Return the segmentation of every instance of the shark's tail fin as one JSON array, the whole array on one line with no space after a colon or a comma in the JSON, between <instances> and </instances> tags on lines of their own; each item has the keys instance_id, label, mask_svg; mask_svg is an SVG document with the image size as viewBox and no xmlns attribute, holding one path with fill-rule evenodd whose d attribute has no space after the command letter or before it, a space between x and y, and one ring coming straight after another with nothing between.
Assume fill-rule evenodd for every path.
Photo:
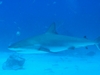
<instances>
[{"instance_id":1,"label":"shark's tail fin","mask_svg":"<svg viewBox=\"0 0 100 75\"><path fill-rule=\"evenodd\" d=\"M100 50L100 37L95 40L96 41L96 45L99 50Z\"/></svg>"}]
</instances>

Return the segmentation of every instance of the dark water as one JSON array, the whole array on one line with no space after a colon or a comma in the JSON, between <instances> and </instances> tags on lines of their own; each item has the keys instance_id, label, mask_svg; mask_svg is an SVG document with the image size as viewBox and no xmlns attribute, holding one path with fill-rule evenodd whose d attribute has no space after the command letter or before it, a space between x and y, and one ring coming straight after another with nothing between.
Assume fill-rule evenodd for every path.
<instances>
[{"instance_id":1,"label":"dark water","mask_svg":"<svg viewBox=\"0 0 100 75\"><path fill-rule=\"evenodd\" d=\"M8 75L8 73L11 75L58 75L77 75L100 75L100 51L95 47L97 46L90 46L87 48L80 48L78 49L65 51L60 53L52 54L34 54L30 55L22 54L23 58L25 59L24 68L25 69L13 70L4 70L2 69L2 65L9 57L9 56L13 54L12 51L9 50L8 47L11 43L24 39L28 37L33 36L46 32L51 23L54 22L56 23L56 29L59 35L60 34L65 35L78 37L82 38L86 35L87 39L94 40L100 36L100 1L98 0L0 0L0 75Z\"/></svg>"}]
</instances>

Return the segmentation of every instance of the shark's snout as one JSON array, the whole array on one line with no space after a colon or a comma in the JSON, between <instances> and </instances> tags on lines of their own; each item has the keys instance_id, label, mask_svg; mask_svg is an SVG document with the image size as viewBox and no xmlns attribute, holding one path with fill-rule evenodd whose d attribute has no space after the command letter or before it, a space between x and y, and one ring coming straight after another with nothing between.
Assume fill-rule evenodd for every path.
<instances>
[{"instance_id":1,"label":"shark's snout","mask_svg":"<svg viewBox=\"0 0 100 75\"><path fill-rule=\"evenodd\" d=\"M12 44L8 46L9 51L10 50L14 50L12 51L16 50L16 51L20 50L19 47L20 49L20 45L16 44Z\"/></svg>"},{"instance_id":2,"label":"shark's snout","mask_svg":"<svg viewBox=\"0 0 100 75\"><path fill-rule=\"evenodd\" d=\"M22 52L22 49L18 48L19 47L15 47L11 45L7 47L9 48L8 49L12 51L21 52Z\"/></svg>"},{"instance_id":3,"label":"shark's snout","mask_svg":"<svg viewBox=\"0 0 100 75\"><path fill-rule=\"evenodd\" d=\"M8 46L8 49L12 49L13 48L12 44Z\"/></svg>"},{"instance_id":4,"label":"shark's snout","mask_svg":"<svg viewBox=\"0 0 100 75\"><path fill-rule=\"evenodd\" d=\"M9 50L14 50L18 48L11 45L9 46L8 47Z\"/></svg>"}]
</instances>

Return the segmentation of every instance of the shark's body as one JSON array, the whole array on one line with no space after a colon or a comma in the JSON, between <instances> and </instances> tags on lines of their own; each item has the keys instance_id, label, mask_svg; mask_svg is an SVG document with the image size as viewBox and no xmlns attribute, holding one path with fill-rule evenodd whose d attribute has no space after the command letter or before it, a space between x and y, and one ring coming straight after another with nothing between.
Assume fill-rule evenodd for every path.
<instances>
[{"instance_id":1,"label":"shark's body","mask_svg":"<svg viewBox=\"0 0 100 75\"><path fill-rule=\"evenodd\" d=\"M47 32L41 35L36 36L29 38L26 39L13 44L10 46L9 45L9 49L15 51L25 53L23 52L29 53L27 52L32 53L42 53L55 52L59 52L65 50L78 48L83 47L87 47L89 45L97 45L98 49L100 49L100 44L99 46L100 40L100 38L97 39L93 41L89 40L85 38L79 38L68 36L60 35L56 33L55 27L55 23L53 23Z\"/></svg>"}]
</instances>

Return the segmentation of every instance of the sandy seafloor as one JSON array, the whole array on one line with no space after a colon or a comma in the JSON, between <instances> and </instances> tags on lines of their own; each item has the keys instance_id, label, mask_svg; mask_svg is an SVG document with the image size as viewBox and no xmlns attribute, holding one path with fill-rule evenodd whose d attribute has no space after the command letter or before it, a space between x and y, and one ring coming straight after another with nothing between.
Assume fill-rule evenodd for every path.
<instances>
[{"instance_id":1,"label":"sandy seafloor","mask_svg":"<svg viewBox=\"0 0 100 75\"><path fill-rule=\"evenodd\" d=\"M25 60L26 60L22 70L4 70L2 69L2 65L12 53L1 52L0 55L0 75L100 75L100 55L98 54L94 56L89 57L85 56L78 56L74 57L76 56L66 55L67 56L63 55L54 55L48 54L30 55L23 54L23 58L25 58Z\"/></svg>"}]
</instances>

